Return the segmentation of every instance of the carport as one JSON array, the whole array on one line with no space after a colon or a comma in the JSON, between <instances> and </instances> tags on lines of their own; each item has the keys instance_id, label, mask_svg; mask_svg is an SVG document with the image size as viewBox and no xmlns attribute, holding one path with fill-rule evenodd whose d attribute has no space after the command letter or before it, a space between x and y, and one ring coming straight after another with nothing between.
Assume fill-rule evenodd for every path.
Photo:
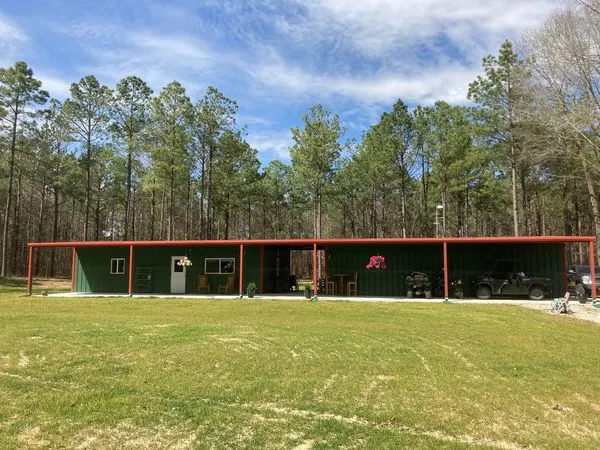
<instances>
[{"instance_id":1,"label":"carport","mask_svg":"<svg viewBox=\"0 0 600 450\"><path fill-rule=\"evenodd\" d=\"M524 270L534 274L547 276L552 279L552 292L555 296L567 289L568 244L585 243L588 247L592 284L592 299L596 299L595 272L595 236L532 236L527 237L424 238L310 239L189 241L130 241L40 242L29 244L27 291L31 295L33 260L37 249L56 247L72 248L72 288L74 292L81 276L103 280L121 280L111 284L117 292L131 295L136 292L135 283L140 268L155 262L156 278L165 277L164 270L171 266L172 258L192 255L197 264L190 272L190 280L186 281L184 293L195 289L193 278L207 268L206 259L216 260L221 255L234 261L238 292L242 296L247 282L257 280L260 294L273 293L289 273L289 252L293 249L311 249L313 254L312 276L315 296L319 279L326 276L339 277L342 288L352 278L358 279L356 295L401 297L405 294L404 279L413 270L425 271L433 276L443 271L444 297L448 299L448 285L450 277L460 275L466 279L466 286L475 274L485 269L487 261L500 258L512 258L520 262ZM388 264L386 269L366 269L369 258L375 255L383 256ZM123 260L122 273L109 275L109 268L113 260ZM318 258L324 258L325 263L319 272Z\"/></svg>"}]
</instances>

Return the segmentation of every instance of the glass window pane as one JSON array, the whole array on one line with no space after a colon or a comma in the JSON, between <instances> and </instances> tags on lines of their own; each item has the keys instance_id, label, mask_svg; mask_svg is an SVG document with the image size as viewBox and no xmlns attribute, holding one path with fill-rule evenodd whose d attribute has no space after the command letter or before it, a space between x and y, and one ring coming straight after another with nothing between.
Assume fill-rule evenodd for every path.
<instances>
[{"instance_id":1,"label":"glass window pane","mask_svg":"<svg viewBox=\"0 0 600 450\"><path fill-rule=\"evenodd\" d=\"M205 274L218 274L219 272L219 261L221 261L217 258L209 258L205 259Z\"/></svg>"},{"instance_id":2,"label":"glass window pane","mask_svg":"<svg viewBox=\"0 0 600 450\"><path fill-rule=\"evenodd\" d=\"M233 274L234 272L235 260L230 258L223 258L222 260L221 258L221 263L220 270L221 268L221 273L226 274Z\"/></svg>"},{"instance_id":3,"label":"glass window pane","mask_svg":"<svg viewBox=\"0 0 600 450\"><path fill-rule=\"evenodd\" d=\"M115 274L117 270L117 263L116 259L112 258L111 261L110 272L111 274Z\"/></svg>"},{"instance_id":4,"label":"glass window pane","mask_svg":"<svg viewBox=\"0 0 600 450\"><path fill-rule=\"evenodd\" d=\"M123 258L121 258L117 260L117 272L120 274L124 274L125 272L125 259Z\"/></svg>"},{"instance_id":5,"label":"glass window pane","mask_svg":"<svg viewBox=\"0 0 600 450\"><path fill-rule=\"evenodd\" d=\"M175 259L173 261L173 272L175 273L179 273L184 271L184 269L183 265L180 265L179 262L181 260Z\"/></svg>"}]
</instances>

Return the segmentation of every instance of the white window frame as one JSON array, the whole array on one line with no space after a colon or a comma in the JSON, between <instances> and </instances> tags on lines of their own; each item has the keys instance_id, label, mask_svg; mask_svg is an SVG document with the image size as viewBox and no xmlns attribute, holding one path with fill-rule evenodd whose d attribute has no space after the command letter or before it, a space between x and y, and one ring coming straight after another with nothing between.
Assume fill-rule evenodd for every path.
<instances>
[{"instance_id":1,"label":"white window frame","mask_svg":"<svg viewBox=\"0 0 600 450\"><path fill-rule=\"evenodd\" d=\"M237 272L235 272L236 268L236 259L234 258L229 257L226 257L222 258L205 258L204 273L204 274L211 275L233 275ZM233 261L233 272L221 272L222 262L224 260ZM208 272L207 269L207 262L210 261L218 261L219 271L217 272Z\"/></svg>"},{"instance_id":2,"label":"white window frame","mask_svg":"<svg viewBox=\"0 0 600 450\"><path fill-rule=\"evenodd\" d=\"M110 274L113 275L120 275L125 274L125 258L111 258L110 263ZM119 271L119 262L122 261L122 271ZM113 261L116 261L115 266L116 271L113 271Z\"/></svg>"}]
</instances>

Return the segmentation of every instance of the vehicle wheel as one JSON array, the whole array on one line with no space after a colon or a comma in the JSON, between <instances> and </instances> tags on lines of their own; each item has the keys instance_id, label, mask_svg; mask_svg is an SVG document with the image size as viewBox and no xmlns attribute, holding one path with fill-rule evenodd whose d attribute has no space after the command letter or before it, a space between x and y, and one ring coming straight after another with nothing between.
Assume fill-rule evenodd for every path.
<instances>
[{"instance_id":1,"label":"vehicle wheel","mask_svg":"<svg viewBox=\"0 0 600 450\"><path fill-rule=\"evenodd\" d=\"M425 298L427 299L431 299L432 297L432 292L430 290L426 290L428 291L425 291Z\"/></svg>"},{"instance_id":2,"label":"vehicle wheel","mask_svg":"<svg viewBox=\"0 0 600 450\"><path fill-rule=\"evenodd\" d=\"M576 296L579 303L583 304L587 303L587 293L583 285L581 284L577 284L575 290Z\"/></svg>"},{"instance_id":3,"label":"vehicle wheel","mask_svg":"<svg viewBox=\"0 0 600 450\"><path fill-rule=\"evenodd\" d=\"M532 300L541 300L544 298L544 294L543 290L539 287L533 286L529 291L529 298Z\"/></svg>"},{"instance_id":4,"label":"vehicle wheel","mask_svg":"<svg viewBox=\"0 0 600 450\"><path fill-rule=\"evenodd\" d=\"M462 299L464 297L464 293L462 289L463 288L456 288L455 293L455 297L458 299Z\"/></svg>"},{"instance_id":5,"label":"vehicle wheel","mask_svg":"<svg viewBox=\"0 0 600 450\"><path fill-rule=\"evenodd\" d=\"M408 290L407 293L407 297L409 298L413 298L413 292L412 290Z\"/></svg>"},{"instance_id":6,"label":"vehicle wheel","mask_svg":"<svg viewBox=\"0 0 600 450\"><path fill-rule=\"evenodd\" d=\"M476 290L476 294L477 298L486 300L491 298L492 293L490 288L486 286L478 286Z\"/></svg>"}]
</instances>

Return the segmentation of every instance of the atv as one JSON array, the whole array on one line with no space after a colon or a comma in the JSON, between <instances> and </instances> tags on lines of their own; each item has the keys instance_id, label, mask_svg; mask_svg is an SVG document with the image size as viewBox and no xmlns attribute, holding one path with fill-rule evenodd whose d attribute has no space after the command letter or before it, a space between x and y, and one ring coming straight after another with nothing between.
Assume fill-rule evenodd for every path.
<instances>
[{"instance_id":1,"label":"atv","mask_svg":"<svg viewBox=\"0 0 600 450\"><path fill-rule=\"evenodd\" d=\"M432 296L432 286L429 277L426 273L416 271L412 271L407 277L405 281L407 288L407 297L412 298L415 296L419 296L423 295L429 300Z\"/></svg>"}]
</instances>

